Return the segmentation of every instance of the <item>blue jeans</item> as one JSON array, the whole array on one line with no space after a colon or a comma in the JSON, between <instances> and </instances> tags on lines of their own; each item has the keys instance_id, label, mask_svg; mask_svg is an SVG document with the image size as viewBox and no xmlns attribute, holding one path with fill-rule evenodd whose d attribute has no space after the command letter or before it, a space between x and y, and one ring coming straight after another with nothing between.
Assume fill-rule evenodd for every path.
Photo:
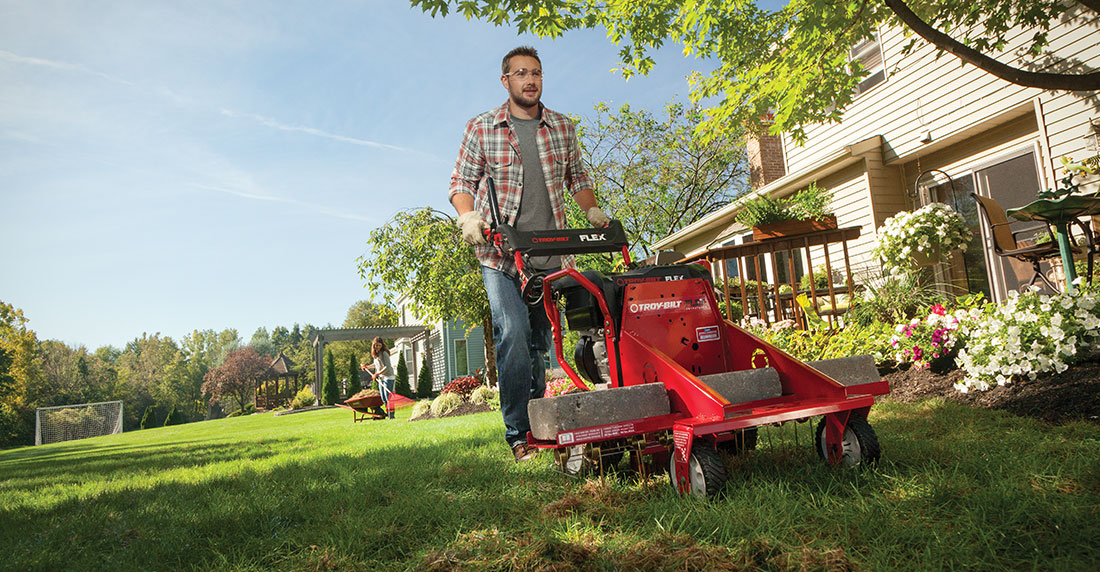
<instances>
[{"instance_id":1,"label":"blue jeans","mask_svg":"<svg viewBox=\"0 0 1100 572\"><path fill-rule=\"evenodd\" d=\"M500 271L483 266L482 273L492 316L495 345L497 374L502 414L506 429L505 438L510 447L525 440L530 427L527 405L530 399L542 397L545 390L545 355L551 344L551 327L543 306L529 307L521 299L521 284L518 277L512 277Z\"/></svg>"},{"instance_id":2,"label":"blue jeans","mask_svg":"<svg viewBox=\"0 0 1100 572\"><path fill-rule=\"evenodd\" d=\"M378 378L376 381L379 394L384 404L388 404L390 394L394 389L395 383L395 379L391 378L388 379L384 378Z\"/></svg>"}]
</instances>

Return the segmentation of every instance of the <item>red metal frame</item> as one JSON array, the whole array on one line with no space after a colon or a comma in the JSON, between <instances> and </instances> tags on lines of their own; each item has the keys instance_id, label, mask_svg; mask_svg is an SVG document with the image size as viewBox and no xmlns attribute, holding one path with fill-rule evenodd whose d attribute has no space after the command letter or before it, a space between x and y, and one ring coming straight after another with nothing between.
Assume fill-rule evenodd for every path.
<instances>
[{"instance_id":1,"label":"red metal frame","mask_svg":"<svg viewBox=\"0 0 1100 572\"><path fill-rule=\"evenodd\" d=\"M649 383L663 383L669 394L671 414L563 431L550 441L541 441L528 434L528 442L536 447L554 448L621 439L671 431L673 462L680 481L675 485L682 494L690 493L688 474L690 452L696 440L702 439L712 445L727 438L732 431L824 416L827 457L832 464L839 461L844 430L852 413L865 417L874 403L874 396L889 393L888 383L882 381L847 387L721 317L711 283L700 278L626 284L623 288L621 325L618 329L602 289L575 269L566 268L546 276L543 283L543 305L551 324L556 358L576 387L588 389L564 357L562 321L550 284L568 276L592 295L602 313L612 387ZM731 403L698 378L708 374L771 366L779 373L782 396L744 403ZM523 268L520 255L515 255L518 268Z\"/></svg>"}]
</instances>

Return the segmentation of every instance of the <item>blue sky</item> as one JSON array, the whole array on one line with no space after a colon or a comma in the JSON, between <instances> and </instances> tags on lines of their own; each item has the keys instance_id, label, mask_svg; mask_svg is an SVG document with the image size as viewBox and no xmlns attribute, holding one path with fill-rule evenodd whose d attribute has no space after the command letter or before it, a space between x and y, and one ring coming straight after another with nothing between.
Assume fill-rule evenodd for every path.
<instances>
[{"instance_id":1,"label":"blue sky","mask_svg":"<svg viewBox=\"0 0 1100 572\"><path fill-rule=\"evenodd\" d=\"M246 342L258 327L341 324L350 305L368 297L354 260L368 251L366 236L400 210L423 206L450 210L446 197L449 176L465 120L506 100L499 79L500 58L514 46L528 43L539 49L546 75L543 100L551 109L588 116L598 101L660 109L667 100L687 98L687 73L708 63L683 58L677 46L662 50L651 76L624 81L615 71L618 50L601 31L577 32L551 42L455 16L433 19L401 1L223 2L0 0L0 300L22 309L40 339L57 339L78 347L121 346L145 332L180 337L195 329L236 328Z\"/></svg>"}]
</instances>

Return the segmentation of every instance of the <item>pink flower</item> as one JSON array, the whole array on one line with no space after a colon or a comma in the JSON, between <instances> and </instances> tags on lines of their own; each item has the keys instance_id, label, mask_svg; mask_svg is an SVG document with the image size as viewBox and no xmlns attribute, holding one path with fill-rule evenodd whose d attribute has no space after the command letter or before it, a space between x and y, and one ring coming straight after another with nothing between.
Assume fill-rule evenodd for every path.
<instances>
[{"instance_id":1,"label":"pink flower","mask_svg":"<svg viewBox=\"0 0 1100 572\"><path fill-rule=\"evenodd\" d=\"M948 313L942 304L935 304L931 309L932 313L937 315L944 316Z\"/></svg>"}]
</instances>

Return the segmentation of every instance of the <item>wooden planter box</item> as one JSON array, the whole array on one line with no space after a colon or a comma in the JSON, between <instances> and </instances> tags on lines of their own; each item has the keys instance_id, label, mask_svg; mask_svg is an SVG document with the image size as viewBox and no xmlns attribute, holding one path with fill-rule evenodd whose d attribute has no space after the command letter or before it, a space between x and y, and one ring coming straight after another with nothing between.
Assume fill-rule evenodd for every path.
<instances>
[{"instance_id":1,"label":"wooden planter box","mask_svg":"<svg viewBox=\"0 0 1100 572\"><path fill-rule=\"evenodd\" d=\"M838 229L837 221L834 215L830 215L822 220L792 220L764 225L752 228L754 240L758 241L804 234L817 231Z\"/></svg>"}]
</instances>

